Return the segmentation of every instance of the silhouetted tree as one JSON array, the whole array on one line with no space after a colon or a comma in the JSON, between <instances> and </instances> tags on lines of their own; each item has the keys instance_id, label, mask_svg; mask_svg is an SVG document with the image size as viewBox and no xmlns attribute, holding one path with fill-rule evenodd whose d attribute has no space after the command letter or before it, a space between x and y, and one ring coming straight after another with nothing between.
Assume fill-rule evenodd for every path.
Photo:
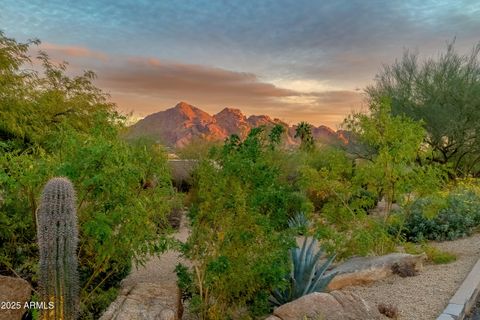
<instances>
[{"instance_id":1,"label":"silhouetted tree","mask_svg":"<svg viewBox=\"0 0 480 320\"><path fill-rule=\"evenodd\" d=\"M312 150L314 147L314 141L312 133L312 127L309 123L302 121L297 125L295 134L294 138L300 138L301 142L301 146L299 147L303 150L307 150L305 151Z\"/></svg>"}]
</instances>

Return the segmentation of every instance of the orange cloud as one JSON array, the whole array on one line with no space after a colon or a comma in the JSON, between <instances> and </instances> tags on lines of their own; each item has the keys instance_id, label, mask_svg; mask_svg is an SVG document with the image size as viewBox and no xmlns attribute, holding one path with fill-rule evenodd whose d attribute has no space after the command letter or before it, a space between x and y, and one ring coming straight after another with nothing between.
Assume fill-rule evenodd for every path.
<instances>
[{"instance_id":1,"label":"orange cloud","mask_svg":"<svg viewBox=\"0 0 480 320\"><path fill-rule=\"evenodd\" d=\"M121 110L144 116L170 107L181 101L187 101L211 113L215 113L226 106L239 107L245 114L267 114L273 117L277 117L289 123L294 123L304 120L317 124L324 124L334 127L341 123L347 113L359 107L362 101L362 96L358 92L346 90L338 90L303 92L287 88L280 87L260 80L255 74L246 72L239 72L213 67L160 60L155 58L131 57L116 63L104 64L98 72L98 82L100 86L110 92L114 101L118 103Z\"/></svg>"},{"instance_id":2,"label":"orange cloud","mask_svg":"<svg viewBox=\"0 0 480 320\"><path fill-rule=\"evenodd\" d=\"M67 56L68 57L79 57L92 58L103 61L107 61L109 56L105 53L99 51L95 51L81 46L74 46L70 45L68 46L55 44L53 43L46 42L40 44L39 48L45 51L50 54Z\"/></svg>"},{"instance_id":3,"label":"orange cloud","mask_svg":"<svg viewBox=\"0 0 480 320\"><path fill-rule=\"evenodd\" d=\"M69 58L85 58L83 59L71 59L69 70L76 73L86 69L93 69L98 75L97 84L111 95L112 101L117 103L120 111L133 113L138 116L144 116L173 106L180 101L187 101L213 114L227 106L240 108L245 114L267 114L292 124L305 120L317 125L322 124L334 127L341 123L346 114L360 106L362 98L358 92L346 90L322 90L313 87L306 91L300 91L289 87L287 83L279 86L259 79L255 73L234 71L208 66L175 62L146 57L110 57L104 53L79 46L66 46L50 43L43 43L40 48L48 53L53 61L58 63Z\"/></svg>"},{"instance_id":4,"label":"orange cloud","mask_svg":"<svg viewBox=\"0 0 480 320\"><path fill-rule=\"evenodd\" d=\"M105 65L99 73L101 83L108 87L113 88L117 91L147 94L152 96L181 95L209 96L211 100L214 96L226 100L240 99L248 97L249 101L268 99L274 97L284 97L302 95L296 91L278 87L272 84L260 81L255 74L251 73L231 71L219 68L190 64L186 64L159 60L154 58L129 58L126 62L116 65Z\"/></svg>"}]
</instances>

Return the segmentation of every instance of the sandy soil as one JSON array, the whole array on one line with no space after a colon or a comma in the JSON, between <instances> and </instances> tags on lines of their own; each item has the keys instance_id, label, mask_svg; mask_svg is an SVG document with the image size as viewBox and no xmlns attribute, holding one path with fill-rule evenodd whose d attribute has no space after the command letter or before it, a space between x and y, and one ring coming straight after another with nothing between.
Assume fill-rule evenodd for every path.
<instances>
[{"instance_id":1,"label":"sandy soil","mask_svg":"<svg viewBox=\"0 0 480 320\"><path fill-rule=\"evenodd\" d=\"M480 257L480 234L476 234L467 238L439 243L433 242L430 244L440 249L448 251L457 254L457 260L451 263L443 265L437 265L427 264L422 272L415 277L403 278L395 276L374 283L369 286L344 288L343 291L354 292L366 300L378 305L380 303L386 303L396 306L399 310L400 314L398 319L403 320L427 320L436 319L446 306L448 302L476 262Z\"/></svg>"}]
</instances>

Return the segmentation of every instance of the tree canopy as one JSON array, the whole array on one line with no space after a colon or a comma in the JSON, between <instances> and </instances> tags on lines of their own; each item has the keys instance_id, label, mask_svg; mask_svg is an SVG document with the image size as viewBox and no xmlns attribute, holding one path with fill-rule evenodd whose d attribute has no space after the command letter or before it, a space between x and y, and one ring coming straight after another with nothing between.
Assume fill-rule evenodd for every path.
<instances>
[{"instance_id":1,"label":"tree canopy","mask_svg":"<svg viewBox=\"0 0 480 320\"><path fill-rule=\"evenodd\" d=\"M78 216L80 236L78 253L81 291L81 319L98 318L102 312L115 297L119 282L129 273L132 261L143 263L147 255L160 252L166 248L168 227L167 216L175 199L164 151L160 147L146 141L128 142L121 138L124 120L115 110L115 105L108 102L108 98L93 82L95 74L89 71L77 76L69 76L66 63L54 64L45 53L39 53L38 58L32 61L29 55L39 41L19 43L0 32L0 274L23 277L36 287L38 257L35 228L38 203L41 189L47 180L56 176L66 176L74 183L78 199ZM154 181L152 188L144 188L142 181Z\"/></svg>"},{"instance_id":2,"label":"tree canopy","mask_svg":"<svg viewBox=\"0 0 480 320\"><path fill-rule=\"evenodd\" d=\"M385 97L390 97L393 114L403 114L415 120L422 121L427 133L425 140L426 144L432 149L427 161L449 165L453 174L460 176L475 175L480 174L480 107L480 43L474 46L470 55L462 55L456 51L453 42L447 45L447 49L436 58L430 58L420 61L418 54L406 50L402 59L389 66L385 66L376 78L375 84L367 88L366 92L372 101L379 101Z\"/></svg>"}]
</instances>

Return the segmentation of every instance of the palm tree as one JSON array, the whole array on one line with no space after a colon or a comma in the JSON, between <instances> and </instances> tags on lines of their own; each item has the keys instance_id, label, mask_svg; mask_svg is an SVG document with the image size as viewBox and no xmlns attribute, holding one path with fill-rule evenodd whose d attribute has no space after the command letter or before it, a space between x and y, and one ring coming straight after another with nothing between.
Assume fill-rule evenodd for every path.
<instances>
[{"instance_id":1,"label":"palm tree","mask_svg":"<svg viewBox=\"0 0 480 320\"><path fill-rule=\"evenodd\" d=\"M313 149L314 145L314 141L312 133L312 125L306 122L302 121L297 125L294 138L300 138L301 142L300 148L303 150L309 150Z\"/></svg>"}]
</instances>

